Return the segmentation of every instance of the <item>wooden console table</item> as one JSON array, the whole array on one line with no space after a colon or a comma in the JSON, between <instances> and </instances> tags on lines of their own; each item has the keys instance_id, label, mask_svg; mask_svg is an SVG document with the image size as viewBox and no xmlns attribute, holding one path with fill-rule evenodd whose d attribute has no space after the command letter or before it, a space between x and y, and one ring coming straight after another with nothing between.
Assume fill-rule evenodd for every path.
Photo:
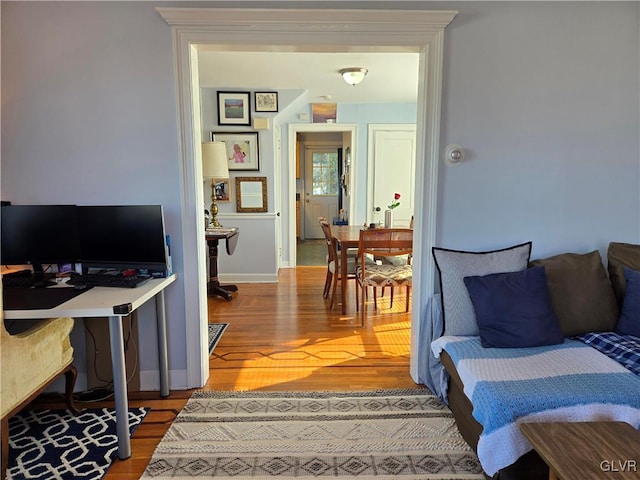
<instances>
[{"instance_id":1,"label":"wooden console table","mask_svg":"<svg viewBox=\"0 0 640 480\"><path fill-rule=\"evenodd\" d=\"M520 425L521 430L550 469L549 480L602 480L610 477L621 480L640 479L640 432L625 422L550 422L548 423L524 423Z\"/></svg>"},{"instance_id":2,"label":"wooden console table","mask_svg":"<svg viewBox=\"0 0 640 480\"><path fill-rule=\"evenodd\" d=\"M231 292L236 292L238 289L236 285L221 285L218 276L218 263L219 241L225 239L226 251L230 256L234 253L237 243L239 235L239 231L237 227L231 228L214 228L205 230L205 237L207 242L209 253L209 280L207 288L210 295L217 295L229 301L232 299Z\"/></svg>"}]
</instances>

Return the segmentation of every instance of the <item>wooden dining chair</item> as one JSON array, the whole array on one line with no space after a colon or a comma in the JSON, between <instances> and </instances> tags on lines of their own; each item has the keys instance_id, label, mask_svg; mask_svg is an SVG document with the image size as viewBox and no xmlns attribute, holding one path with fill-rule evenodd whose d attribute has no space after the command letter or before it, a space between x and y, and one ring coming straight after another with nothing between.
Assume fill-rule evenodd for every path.
<instances>
[{"instance_id":1,"label":"wooden dining chair","mask_svg":"<svg viewBox=\"0 0 640 480\"><path fill-rule=\"evenodd\" d=\"M347 267L347 275L346 279L341 279L341 272L340 257L337 246L337 241L332 232L331 226L326 219L320 219L320 225L327 243L328 253L327 277L325 284L324 298L328 297L330 291L331 296L329 309L333 308L335 297L335 293L338 281L343 281L351 279L355 279L355 257L348 257L349 261ZM358 291L356 288L356 306L358 303Z\"/></svg>"},{"instance_id":2,"label":"wooden dining chair","mask_svg":"<svg viewBox=\"0 0 640 480\"><path fill-rule=\"evenodd\" d=\"M392 287L392 296L394 287L404 286L407 290L405 311L409 312L410 295L412 280L412 267L410 263L396 265L392 262L379 262L372 264L367 261L367 257L380 258L392 258L406 255L410 257L412 253L413 235L413 230L409 228L391 228L387 229L364 229L360 231L358 254L358 260L356 266L356 279L361 292L361 325L364 326L366 292L369 286L374 288L374 308L377 309L377 301L375 293L375 289L379 287Z\"/></svg>"}]
</instances>

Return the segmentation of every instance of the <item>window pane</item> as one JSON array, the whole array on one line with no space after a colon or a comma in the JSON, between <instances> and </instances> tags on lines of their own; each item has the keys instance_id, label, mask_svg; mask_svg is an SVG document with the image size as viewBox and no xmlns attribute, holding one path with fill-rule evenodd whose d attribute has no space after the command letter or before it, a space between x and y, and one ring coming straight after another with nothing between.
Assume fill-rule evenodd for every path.
<instances>
[{"instance_id":1,"label":"window pane","mask_svg":"<svg viewBox=\"0 0 640 480\"><path fill-rule=\"evenodd\" d=\"M313 195L338 195L339 190L338 167L338 157L337 152L314 152L312 160L313 164L313 185L312 187Z\"/></svg>"}]
</instances>

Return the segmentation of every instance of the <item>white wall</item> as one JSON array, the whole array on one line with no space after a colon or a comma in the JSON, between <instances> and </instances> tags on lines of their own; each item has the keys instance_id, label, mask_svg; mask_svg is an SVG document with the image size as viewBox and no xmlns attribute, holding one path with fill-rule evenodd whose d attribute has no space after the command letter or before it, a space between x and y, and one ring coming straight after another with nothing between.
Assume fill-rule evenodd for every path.
<instances>
[{"instance_id":1,"label":"white wall","mask_svg":"<svg viewBox=\"0 0 640 480\"><path fill-rule=\"evenodd\" d=\"M475 249L494 248L533 239L533 258L569 251L584 252L599 249L604 257L609 241L640 243L639 64L639 3L559 3L473 2L455 5L461 12L446 30L442 146L455 142L465 147L469 160L459 167L441 169L438 243L449 248Z\"/></svg>"},{"instance_id":2,"label":"white wall","mask_svg":"<svg viewBox=\"0 0 640 480\"><path fill-rule=\"evenodd\" d=\"M73 2L1 2L2 65L1 198L16 203L133 204L160 204L164 206L167 230L172 239L174 268L180 274L182 267L181 205L177 121L170 28L149 3ZM169 320L169 355L174 381L186 370L184 315L185 294L179 278L167 291L167 313ZM141 311L141 371L157 370L154 312ZM75 344L78 351L85 347Z\"/></svg>"},{"instance_id":3,"label":"white wall","mask_svg":"<svg viewBox=\"0 0 640 480\"><path fill-rule=\"evenodd\" d=\"M639 3L591 3L375 2L375 8L454 8L460 12L446 31L442 145L455 142L467 147L470 160L457 168L440 168L438 243L451 248L493 248L524 240L534 241L534 257L565 251L603 250L610 239L640 244L639 59ZM1 2L2 53L1 197L19 203L163 203L172 240L175 271L182 273L181 192L171 36L171 30L154 9L157 3L135 2ZM186 366L184 304L191 300L180 279L167 291L172 389L180 387ZM142 371L155 370L154 326L142 319L144 332L141 348ZM208 2L194 2L199 7L208 7Z\"/></svg>"}]
</instances>

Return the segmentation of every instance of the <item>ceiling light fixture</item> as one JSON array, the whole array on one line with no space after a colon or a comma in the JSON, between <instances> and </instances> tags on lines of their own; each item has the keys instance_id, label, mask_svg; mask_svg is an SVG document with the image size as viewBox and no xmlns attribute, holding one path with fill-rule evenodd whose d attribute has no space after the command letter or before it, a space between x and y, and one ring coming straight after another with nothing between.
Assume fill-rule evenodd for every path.
<instances>
[{"instance_id":1,"label":"ceiling light fixture","mask_svg":"<svg viewBox=\"0 0 640 480\"><path fill-rule=\"evenodd\" d=\"M345 82L353 86L357 85L362 82L362 81L368 73L368 69L363 67L350 67L339 70L339 72L343 78Z\"/></svg>"}]
</instances>

